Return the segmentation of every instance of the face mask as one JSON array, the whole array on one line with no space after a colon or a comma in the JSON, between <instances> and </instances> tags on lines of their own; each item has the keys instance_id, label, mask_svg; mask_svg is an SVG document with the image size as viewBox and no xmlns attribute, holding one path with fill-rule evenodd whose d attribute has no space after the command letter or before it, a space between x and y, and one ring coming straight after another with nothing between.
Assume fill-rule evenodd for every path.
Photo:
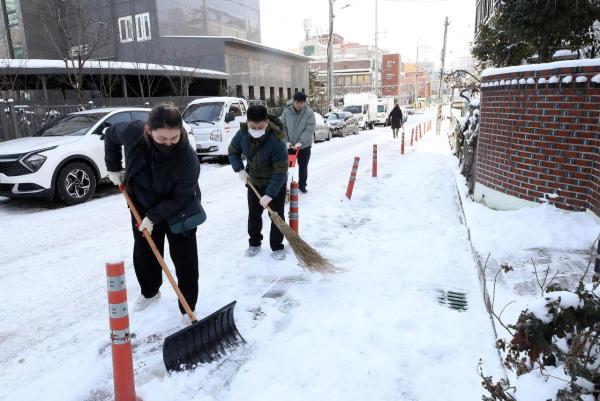
<instances>
[{"instance_id":1,"label":"face mask","mask_svg":"<svg viewBox=\"0 0 600 401\"><path fill-rule=\"evenodd\" d=\"M248 130L250 135L254 138L256 139L259 138L265 134L265 130L254 130L249 128Z\"/></svg>"},{"instance_id":2,"label":"face mask","mask_svg":"<svg viewBox=\"0 0 600 401\"><path fill-rule=\"evenodd\" d=\"M169 145L157 143L156 141L152 140L154 147L154 148L162 154L166 154L173 150L175 146L174 145L176 144Z\"/></svg>"}]
</instances>

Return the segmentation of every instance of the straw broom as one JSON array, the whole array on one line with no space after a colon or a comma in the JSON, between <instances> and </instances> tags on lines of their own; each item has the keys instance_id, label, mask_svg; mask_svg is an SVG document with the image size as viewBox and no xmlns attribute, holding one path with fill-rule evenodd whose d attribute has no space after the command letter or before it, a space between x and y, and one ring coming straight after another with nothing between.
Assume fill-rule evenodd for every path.
<instances>
[{"instance_id":1,"label":"straw broom","mask_svg":"<svg viewBox=\"0 0 600 401\"><path fill-rule=\"evenodd\" d=\"M336 273L341 270L336 267L327 259L321 255L298 235L281 217L278 213L267 207L268 214L271 220L288 241L294 253L298 259L302 267L311 272L326 273ZM248 181L247 183L259 199L262 198L260 194L252 184Z\"/></svg>"}]
</instances>

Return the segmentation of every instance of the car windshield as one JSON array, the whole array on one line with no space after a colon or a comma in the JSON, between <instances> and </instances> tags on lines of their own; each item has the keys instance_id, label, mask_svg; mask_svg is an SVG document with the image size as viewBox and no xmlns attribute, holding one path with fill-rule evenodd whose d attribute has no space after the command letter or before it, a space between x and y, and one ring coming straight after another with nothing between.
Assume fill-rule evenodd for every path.
<instances>
[{"instance_id":1,"label":"car windshield","mask_svg":"<svg viewBox=\"0 0 600 401\"><path fill-rule=\"evenodd\" d=\"M338 113L330 113L327 118L328 121L333 121L341 119Z\"/></svg>"},{"instance_id":2,"label":"car windshield","mask_svg":"<svg viewBox=\"0 0 600 401\"><path fill-rule=\"evenodd\" d=\"M381 112L380 113L385 111L385 106L383 105L378 105L377 110L377 112Z\"/></svg>"},{"instance_id":3,"label":"car windshield","mask_svg":"<svg viewBox=\"0 0 600 401\"><path fill-rule=\"evenodd\" d=\"M183 114L183 118L185 122L189 123L204 122L211 122L213 123L219 120L221 116L224 104L223 102L210 102L208 103L201 103L193 104L187 107Z\"/></svg>"},{"instance_id":4,"label":"car windshield","mask_svg":"<svg viewBox=\"0 0 600 401\"><path fill-rule=\"evenodd\" d=\"M82 136L86 134L101 118L105 117L108 113L88 113L84 114L78 114L68 115L56 123L51 125L48 127L41 130L37 135L40 136L50 137L55 136Z\"/></svg>"},{"instance_id":5,"label":"car windshield","mask_svg":"<svg viewBox=\"0 0 600 401\"><path fill-rule=\"evenodd\" d=\"M355 106L348 106L344 107L343 111L348 112L355 114L363 113L362 112L362 106L357 105Z\"/></svg>"}]
</instances>

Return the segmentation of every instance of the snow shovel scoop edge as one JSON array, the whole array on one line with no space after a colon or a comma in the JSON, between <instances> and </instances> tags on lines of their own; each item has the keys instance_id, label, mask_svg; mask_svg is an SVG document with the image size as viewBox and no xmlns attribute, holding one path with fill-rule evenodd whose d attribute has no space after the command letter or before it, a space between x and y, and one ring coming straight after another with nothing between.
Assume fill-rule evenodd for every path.
<instances>
[{"instance_id":1,"label":"snow shovel scoop edge","mask_svg":"<svg viewBox=\"0 0 600 401\"><path fill-rule=\"evenodd\" d=\"M235 324L233 313L236 301L234 301L201 320L197 322L196 317L179 288L152 238L145 229L143 234L188 316L192 324L168 336L163 345L163 360L167 371L177 371L194 368L201 363L210 363L225 355L227 351L245 342ZM132 213L137 223L141 225L142 219L125 188L122 184L119 188L123 194Z\"/></svg>"}]
</instances>

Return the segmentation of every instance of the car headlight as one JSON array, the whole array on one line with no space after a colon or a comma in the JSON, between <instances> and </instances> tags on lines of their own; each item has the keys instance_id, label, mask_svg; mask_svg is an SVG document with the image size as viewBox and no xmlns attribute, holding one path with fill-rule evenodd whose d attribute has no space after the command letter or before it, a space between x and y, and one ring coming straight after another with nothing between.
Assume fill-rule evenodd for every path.
<instances>
[{"instance_id":1,"label":"car headlight","mask_svg":"<svg viewBox=\"0 0 600 401\"><path fill-rule=\"evenodd\" d=\"M210 140L213 141L222 141L222 135L221 130L217 129L218 130L213 130L210 135Z\"/></svg>"},{"instance_id":2,"label":"car headlight","mask_svg":"<svg viewBox=\"0 0 600 401\"><path fill-rule=\"evenodd\" d=\"M33 173L37 172L43 165L47 158L46 156L39 154L39 153L51 150L56 148L56 146L48 148L39 150L35 152L29 154L24 157L19 161L23 165Z\"/></svg>"}]
</instances>

